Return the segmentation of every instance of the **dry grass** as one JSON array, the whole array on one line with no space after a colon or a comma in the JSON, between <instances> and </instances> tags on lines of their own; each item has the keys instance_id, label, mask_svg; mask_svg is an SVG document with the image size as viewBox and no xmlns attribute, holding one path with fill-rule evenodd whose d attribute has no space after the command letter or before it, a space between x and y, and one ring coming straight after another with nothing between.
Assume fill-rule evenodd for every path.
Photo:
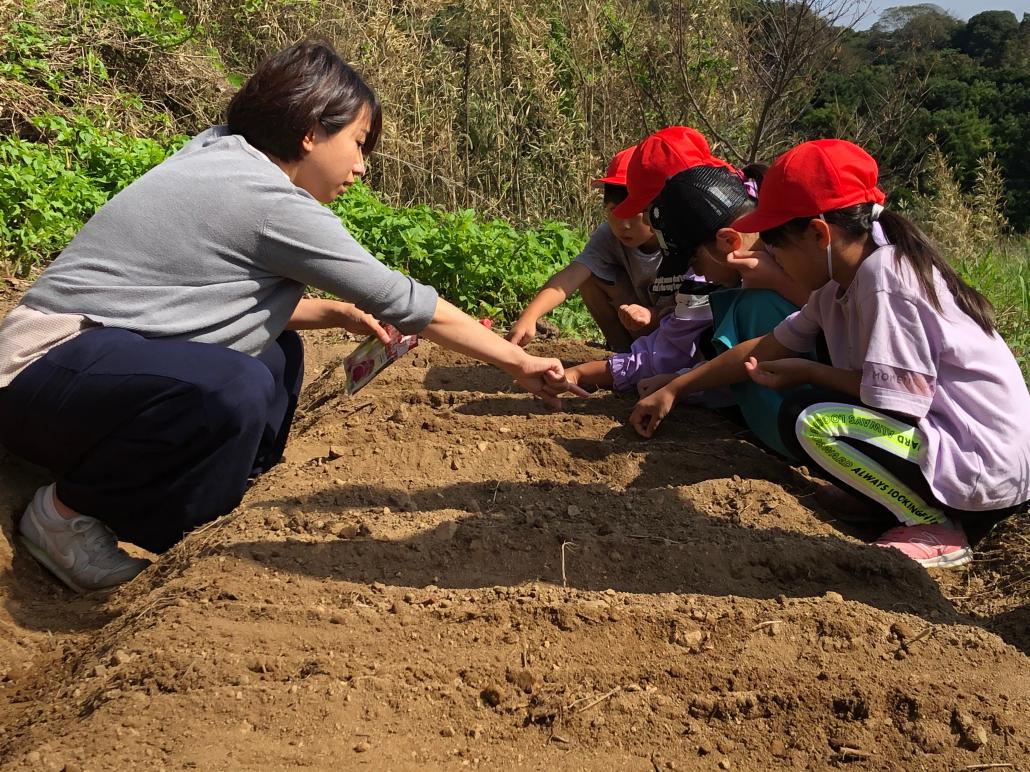
<instances>
[{"instance_id":1,"label":"dry grass","mask_svg":"<svg viewBox=\"0 0 1030 772\"><path fill-rule=\"evenodd\" d=\"M86 110L113 127L135 134L196 131L219 120L234 82L244 78L264 56L298 39L312 36L329 41L374 84L385 104L385 132L371 170L372 183L393 204L431 203L450 209L469 207L519 223L562 218L583 226L595 223L600 211L599 195L587 186L614 153L667 123L698 123L697 109L705 109L736 138L747 122L746 110L724 98L720 86L740 77L733 63L729 0L683 0L658 4L636 0L620 0L602 7L582 0L524 3L513 0L414 1L270 0L233 4L204 0L176 0L185 17L181 39L169 44L127 33L121 20L83 11L90 5L70 0L38 0L34 6L0 0L0 31L26 18L60 42L45 53L48 66L65 79L57 91L39 81L0 81L0 122L35 139L28 122L34 115ZM82 63L94 55L111 77L103 80ZM685 77L694 85L693 102L679 83Z\"/></svg>"},{"instance_id":2,"label":"dry grass","mask_svg":"<svg viewBox=\"0 0 1030 772\"><path fill-rule=\"evenodd\" d=\"M133 134L144 135L177 131L186 132L217 120L230 89L214 55L186 33L174 44L137 32L127 32L123 19L69 0L37 0L33 3L0 2L0 34L13 30L17 24L30 25L45 42L41 51L32 51L43 62L32 65L28 78L0 77L0 124L31 136L30 119L43 113L66 115L74 111L88 113L101 124Z\"/></svg>"},{"instance_id":3,"label":"dry grass","mask_svg":"<svg viewBox=\"0 0 1030 772\"><path fill-rule=\"evenodd\" d=\"M981 255L991 250L1000 240L1009 227L1004 214L1003 181L993 153L980 159L973 191L966 193L962 188L946 157L931 136L929 151L924 161L923 168L931 194L916 202L916 218L923 223L945 254L955 260L962 260Z\"/></svg>"},{"instance_id":4,"label":"dry grass","mask_svg":"<svg viewBox=\"0 0 1030 772\"><path fill-rule=\"evenodd\" d=\"M1009 518L998 525L980 546L981 573L990 592L999 599L1007 599L1021 605L1030 602L1030 511Z\"/></svg>"},{"instance_id":5,"label":"dry grass","mask_svg":"<svg viewBox=\"0 0 1030 772\"><path fill-rule=\"evenodd\" d=\"M617 0L603 5L582 0L523 2L519 0L254 0L239 4L213 0L119 0L106 7L178 8L186 18L177 22L183 34L160 38L132 32L117 14L102 15L89 0L0 0L0 31L18 19L30 18L61 42L44 54L51 69L67 77L62 93L39 83L0 83L0 121L25 134L28 119L41 113L88 109L118 129L132 133L195 132L219 120L233 86L267 55L305 36L328 40L374 84L386 106L384 136L370 172L372 184L393 204L429 203L449 209L470 207L521 224L556 218L591 227L600 217L600 198L586 183L602 171L611 155L665 125L681 123L702 127L716 153L740 163L753 143L756 113L791 124L792 115L763 109L770 59L757 43L740 48L749 37L734 0ZM102 81L82 62L97 56L112 78ZM786 139L778 135L758 156L770 156ZM841 0L817 0L812 9L842 5Z\"/></svg>"}]
</instances>

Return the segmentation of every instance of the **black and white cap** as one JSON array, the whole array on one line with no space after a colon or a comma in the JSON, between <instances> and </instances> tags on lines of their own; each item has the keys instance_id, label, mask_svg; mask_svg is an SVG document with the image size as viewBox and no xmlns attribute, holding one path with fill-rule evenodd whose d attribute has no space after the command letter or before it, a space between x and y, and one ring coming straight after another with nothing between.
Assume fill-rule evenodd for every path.
<instances>
[{"instance_id":1,"label":"black and white cap","mask_svg":"<svg viewBox=\"0 0 1030 772\"><path fill-rule=\"evenodd\" d=\"M675 292L691 272L691 262L698 247L713 237L719 229L730 225L750 198L744 183L732 170L720 167L696 166L678 173L669 179L649 208L649 218L664 256L652 289L659 294Z\"/></svg>"}]
</instances>

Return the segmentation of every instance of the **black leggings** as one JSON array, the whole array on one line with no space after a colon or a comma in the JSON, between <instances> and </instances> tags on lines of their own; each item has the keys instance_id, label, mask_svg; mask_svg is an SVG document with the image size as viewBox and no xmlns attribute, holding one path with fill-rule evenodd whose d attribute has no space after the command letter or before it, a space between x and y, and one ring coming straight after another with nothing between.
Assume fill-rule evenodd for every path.
<instances>
[{"instance_id":1,"label":"black leggings","mask_svg":"<svg viewBox=\"0 0 1030 772\"><path fill-rule=\"evenodd\" d=\"M962 525L971 541L979 540L997 523L1025 506L1021 505L988 511L965 511L946 506L935 497L917 462L923 440L922 434L908 416L869 408L850 395L824 389L806 388L789 392L784 399L778 417L778 427L782 442L796 457L808 461L814 472L886 509L902 523L908 525L939 523L951 519Z\"/></svg>"}]
</instances>

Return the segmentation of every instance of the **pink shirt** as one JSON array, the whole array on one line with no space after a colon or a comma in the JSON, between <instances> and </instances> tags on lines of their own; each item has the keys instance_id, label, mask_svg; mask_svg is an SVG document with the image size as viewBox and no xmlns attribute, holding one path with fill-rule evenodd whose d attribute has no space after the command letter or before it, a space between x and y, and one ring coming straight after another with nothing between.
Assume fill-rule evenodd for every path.
<instances>
[{"instance_id":1,"label":"pink shirt","mask_svg":"<svg viewBox=\"0 0 1030 772\"><path fill-rule=\"evenodd\" d=\"M979 511L1013 506L1030 499L1030 394L1011 351L997 333L987 334L958 307L939 274L934 272L935 286L943 311L937 311L926 298L908 261L895 261L893 246L883 246L863 261L846 293L835 280L812 293L807 304L774 328L777 341L798 352L811 350L820 330L824 333L834 367L862 372L860 396L866 406L912 415L926 438L918 464L940 502L957 509Z\"/></svg>"}]
</instances>

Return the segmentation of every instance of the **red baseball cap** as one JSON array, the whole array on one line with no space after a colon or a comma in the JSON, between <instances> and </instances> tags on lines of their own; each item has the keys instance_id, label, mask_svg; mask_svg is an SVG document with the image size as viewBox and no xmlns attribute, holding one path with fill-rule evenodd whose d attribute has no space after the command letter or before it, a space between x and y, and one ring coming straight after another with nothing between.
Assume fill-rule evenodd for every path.
<instances>
[{"instance_id":1,"label":"red baseball cap","mask_svg":"<svg viewBox=\"0 0 1030 772\"><path fill-rule=\"evenodd\" d=\"M614 217L629 218L643 211L658 196L668 179L680 172L698 165L723 167L735 171L731 165L713 156L705 137L695 129L684 126L671 126L652 134L637 145L629 161L626 173L627 198L613 210Z\"/></svg>"},{"instance_id":2,"label":"red baseball cap","mask_svg":"<svg viewBox=\"0 0 1030 772\"><path fill-rule=\"evenodd\" d=\"M773 229L795 218L816 217L823 213L863 203L883 204L886 195L877 187L878 169L876 161L863 149L848 141L836 139L822 139L803 143L779 156L766 173L762 182L758 206L754 211L734 221L732 227L739 232L754 233Z\"/></svg>"},{"instance_id":3,"label":"red baseball cap","mask_svg":"<svg viewBox=\"0 0 1030 772\"><path fill-rule=\"evenodd\" d=\"M617 153L611 160L603 177L595 179L591 182L591 187L598 187L607 184L626 186L626 174L629 162L637 146L632 146Z\"/></svg>"}]
</instances>

